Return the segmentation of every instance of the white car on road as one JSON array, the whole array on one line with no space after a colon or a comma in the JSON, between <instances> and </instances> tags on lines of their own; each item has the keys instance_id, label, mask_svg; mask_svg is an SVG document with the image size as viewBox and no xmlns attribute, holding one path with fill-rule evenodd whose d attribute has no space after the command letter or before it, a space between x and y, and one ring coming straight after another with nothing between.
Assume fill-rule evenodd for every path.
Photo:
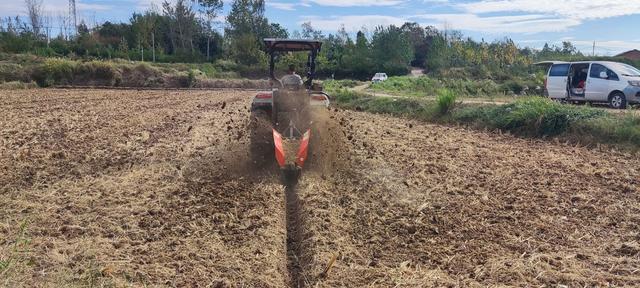
<instances>
[{"instance_id":1,"label":"white car on road","mask_svg":"<svg viewBox=\"0 0 640 288\"><path fill-rule=\"evenodd\" d=\"M372 79L372 83L375 83L384 81L388 79L388 77L386 73L376 73Z\"/></svg>"},{"instance_id":2,"label":"white car on road","mask_svg":"<svg viewBox=\"0 0 640 288\"><path fill-rule=\"evenodd\" d=\"M550 65L545 82L545 92L549 98L554 99L568 101L591 102L605 102L609 104L611 108L620 109L626 108L627 104L640 103L640 70L632 66L618 62L600 61L563 62L554 61L552 62L540 62L535 64Z\"/></svg>"}]
</instances>

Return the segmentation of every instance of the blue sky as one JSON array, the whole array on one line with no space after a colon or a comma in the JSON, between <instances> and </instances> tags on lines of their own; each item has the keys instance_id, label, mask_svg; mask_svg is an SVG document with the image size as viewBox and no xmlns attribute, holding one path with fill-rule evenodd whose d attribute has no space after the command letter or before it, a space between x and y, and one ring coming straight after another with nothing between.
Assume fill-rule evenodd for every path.
<instances>
[{"instance_id":1,"label":"blue sky","mask_svg":"<svg viewBox=\"0 0 640 288\"><path fill-rule=\"evenodd\" d=\"M466 0L462 1L446 0L351 0L306 0L298 1L276 0L266 0L267 6L266 13L271 22L280 23L291 31L299 29L301 23L309 21L315 27L327 33L332 33L344 25L348 32L354 32L364 27L372 31L376 25L401 24L407 21L438 27L459 30L475 39L484 39L488 41L509 37L521 46L540 48L546 43L559 44L564 40L573 41L584 53L591 53L593 41L596 41L596 55L611 55L631 49L640 49L640 0L564 0ZM89 23L107 21L126 21L133 11L142 11L154 5L160 6L161 0L76 0L80 15ZM24 14L23 0L0 0L0 16ZM56 15L66 12L68 0L43 0L44 8L55 19ZM228 10L231 0L225 0L224 15ZM225 24L221 21L220 28Z\"/></svg>"}]
</instances>

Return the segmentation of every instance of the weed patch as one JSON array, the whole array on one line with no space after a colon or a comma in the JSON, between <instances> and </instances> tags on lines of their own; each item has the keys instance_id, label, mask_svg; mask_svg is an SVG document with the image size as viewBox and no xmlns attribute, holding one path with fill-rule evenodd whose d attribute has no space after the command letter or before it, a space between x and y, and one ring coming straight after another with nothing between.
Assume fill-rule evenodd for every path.
<instances>
[{"instance_id":1,"label":"weed patch","mask_svg":"<svg viewBox=\"0 0 640 288\"><path fill-rule=\"evenodd\" d=\"M436 103L438 108L438 112L442 115L448 114L454 107L456 103L456 94L452 91L448 89L442 89L438 91L438 95L436 98Z\"/></svg>"}]
</instances>

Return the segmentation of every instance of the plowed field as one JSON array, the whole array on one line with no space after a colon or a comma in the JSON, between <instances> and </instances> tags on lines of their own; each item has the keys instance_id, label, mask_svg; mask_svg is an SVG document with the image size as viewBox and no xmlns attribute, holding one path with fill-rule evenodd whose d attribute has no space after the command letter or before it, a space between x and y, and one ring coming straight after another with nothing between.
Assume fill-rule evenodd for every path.
<instances>
[{"instance_id":1,"label":"plowed field","mask_svg":"<svg viewBox=\"0 0 640 288\"><path fill-rule=\"evenodd\" d=\"M256 168L249 156L249 106L252 92L230 91L168 91L44 90L0 91L0 287L137 286L166 287L432 287L541 286L545 287L640 286L640 158L606 149L590 149L571 146L551 140L531 140L495 133L429 124L381 115L332 109L315 119L322 126L312 142L310 163L296 187L286 189L271 166Z\"/></svg>"}]
</instances>

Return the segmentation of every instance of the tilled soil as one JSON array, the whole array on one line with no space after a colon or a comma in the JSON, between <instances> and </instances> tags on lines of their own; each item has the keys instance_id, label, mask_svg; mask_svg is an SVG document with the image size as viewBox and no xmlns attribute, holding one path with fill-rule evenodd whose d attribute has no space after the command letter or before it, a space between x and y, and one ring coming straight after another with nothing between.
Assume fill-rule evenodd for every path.
<instances>
[{"instance_id":1,"label":"tilled soil","mask_svg":"<svg viewBox=\"0 0 640 288\"><path fill-rule=\"evenodd\" d=\"M429 124L367 113L333 110L316 117L309 162L298 185L285 190L271 165L257 169L249 155L248 110L251 92L36 90L0 92L0 212L0 286L152 286L273 287L296 286L334 287L533 286L640 286L640 158L606 149L587 149L547 140L525 140L506 135Z\"/></svg>"},{"instance_id":2,"label":"tilled soil","mask_svg":"<svg viewBox=\"0 0 640 288\"><path fill-rule=\"evenodd\" d=\"M1 92L0 99L3 115L0 124L1 153L0 164L0 260L9 263L0 280L0 286L41 286L58 287L62 284L74 286L198 286L223 287L227 284L278 287L287 284L286 257L285 207L278 178L268 173L251 172L251 164L247 156L245 130L250 93L219 92L95 91L36 90L20 92ZM26 223L23 237L20 231L21 223Z\"/></svg>"}]
</instances>

